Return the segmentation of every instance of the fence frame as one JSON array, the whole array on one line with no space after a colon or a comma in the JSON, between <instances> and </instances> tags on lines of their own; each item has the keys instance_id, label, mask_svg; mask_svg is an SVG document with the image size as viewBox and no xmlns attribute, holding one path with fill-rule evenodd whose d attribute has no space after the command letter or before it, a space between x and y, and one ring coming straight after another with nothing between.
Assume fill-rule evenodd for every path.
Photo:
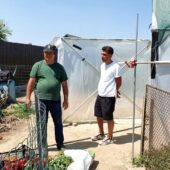
<instances>
[{"instance_id":1,"label":"fence frame","mask_svg":"<svg viewBox=\"0 0 170 170\"><path fill-rule=\"evenodd\" d=\"M157 114L154 114L154 109L152 109L156 106L154 106L154 102L155 100L150 98L149 93L150 92L153 90L155 90L159 93L164 94L169 96L170 99L170 92L165 91L156 87L154 87L150 85L146 85L146 91L144 107L143 118L142 124L141 141L141 149L140 154L143 155L145 154L146 148L146 133L147 127L146 129L147 124L147 120L148 122L148 139L148 150L154 148L153 143L152 144L153 139L155 139L153 135L154 131L154 116ZM147 107L149 107L150 112L148 116L147 112ZM162 147L162 144L158 142L158 148ZM164 142L166 143L170 142L170 138ZM148 106L148 102L150 99L150 103ZM154 98L156 99L158 97ZM170 133L169 131L168 133Z\"/></svg>"}]
</instances>

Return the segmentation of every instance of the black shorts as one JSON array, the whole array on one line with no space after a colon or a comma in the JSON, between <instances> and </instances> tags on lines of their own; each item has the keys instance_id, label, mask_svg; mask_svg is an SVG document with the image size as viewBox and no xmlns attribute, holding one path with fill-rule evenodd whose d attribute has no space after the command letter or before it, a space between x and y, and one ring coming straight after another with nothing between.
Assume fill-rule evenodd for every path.
<instances>
[{"instance_id":1,"label":"black shorts","mask_svg":"<svg viewBox=\"0 0 170 170\"><path fill-rule=\"evenodd\" d=\"M115 104L116 100L115 97L102 97L98 95L96 99L94 111L95 111L94 115L98 117L102 117L104 121L105 120L113 120L113 113L115 109Z\"/></svg>"}]
</instances>

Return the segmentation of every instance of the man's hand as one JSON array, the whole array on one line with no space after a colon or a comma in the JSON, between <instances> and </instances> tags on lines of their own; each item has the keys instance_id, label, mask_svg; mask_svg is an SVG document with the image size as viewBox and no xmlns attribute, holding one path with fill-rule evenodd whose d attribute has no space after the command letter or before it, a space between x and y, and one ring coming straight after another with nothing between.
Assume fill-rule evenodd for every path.
<instances>
[{"instance_id":1,"label":"man's hand","mask_svg":"<svg viewBox=\"0 0 170 170\"><path fill-rule=\"evenodd\" d=\"M63 91L64 97L63 107L65 111L67 109L69 104L68 103L68 88L67 81L63 81L62 84Z\"/></svg>"},{"instance_id":2,"label":"man's hand","mask_svg":"<svg viewBox=\"0 0 170 170\"><path fill-rule=\"evenodd\" d=\"M66 110L68 108L69 104L68 105L68 100L64 100L63 105L64 110Z\"/></svg>"},{"instance_id":3,"label":"man's hand","mask_svg":"<svg viewBox=\"0 0 170 170\"><path fill-rule=\"evenodd\" d=\"M120 93L117 89L117 98L120 98Z\"/></svg>"},{"instance_id":4,"label":"man's hand","mask_svg":"<svg viewBox=\"0 0 170 170\"><path fill-rule=\"evenodd\" d=\"M36 81L36 78L30 78L28 82L27 88L26 91L26 100L25 104L26 102L26 107L29 108L30 108L31 104L31 99L30 101L31 95L31 94L35 85Z\"/></svg>"},{"instance_id":5,"label":"man's hand","mask_svg":"<svg viewBox=\"0 0 170 170\"><path fill-rule=\"evenodd\" d=\"M30 99L26 99L26 103L25 101L26 105L26 107L29 108L31 107L31 100Z\"/></svg>"}]
</instances>

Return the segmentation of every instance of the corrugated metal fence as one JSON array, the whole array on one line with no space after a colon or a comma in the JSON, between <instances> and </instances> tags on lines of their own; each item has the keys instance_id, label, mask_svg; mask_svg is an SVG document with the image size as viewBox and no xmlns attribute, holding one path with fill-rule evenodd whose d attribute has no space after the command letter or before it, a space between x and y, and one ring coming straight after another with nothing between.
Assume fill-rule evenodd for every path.
<instances>
[{"instance_id":1,"label":"corrugated metal fence","mask_svg":"<svg viewBox=\"0 0 170 170\"><path fill-rule=\"evenodd\" d=\"M28 44L23 44L15 43L0 41L0 64L5 65L31 65L37 61L42 59L43 55L43 47L39 46L32 45Z\"/></svg>"},{"instance_id":2,"label":"corrugated metal fence","mask_svg":"<svg viewBox=\"0 0 170 170\"><path fill-rule=\"evenodd\" d=\"M23 85L27 83L29 77L29 73L31 68L34 63L38 61L43 59L43 47L29 44L24 44L8 42L0 41L0 68L3 70L7 69L12 71L13 73L17 65L16 76L15 74L16 85Z\"/></svg>"}]
</instances>

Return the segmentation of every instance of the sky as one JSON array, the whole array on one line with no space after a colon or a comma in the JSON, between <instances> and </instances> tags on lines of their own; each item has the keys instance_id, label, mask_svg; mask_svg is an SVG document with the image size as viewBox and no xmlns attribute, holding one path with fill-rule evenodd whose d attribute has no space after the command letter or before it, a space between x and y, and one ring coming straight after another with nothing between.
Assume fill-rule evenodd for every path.
<instances>
[{"instance_id":1,"label":"sky","mask_svg":"<svg viewBox=\"0 0 170 170\"><path fill-rule=\"evenodd\" d=\"M136 35L137 15L139 13L138 38L145 39L151 39L151 33L150 28L152 12L152 0L1 0L0 9L0 17L12 31L12 35L7 37L8 41L27 44L30 43L34 45L38 45L43 46L49 43L55 37L62 37L66 34L70 34L78 36L83 38L116 39L135 39Z\"/></svg>"}]
</instances>

